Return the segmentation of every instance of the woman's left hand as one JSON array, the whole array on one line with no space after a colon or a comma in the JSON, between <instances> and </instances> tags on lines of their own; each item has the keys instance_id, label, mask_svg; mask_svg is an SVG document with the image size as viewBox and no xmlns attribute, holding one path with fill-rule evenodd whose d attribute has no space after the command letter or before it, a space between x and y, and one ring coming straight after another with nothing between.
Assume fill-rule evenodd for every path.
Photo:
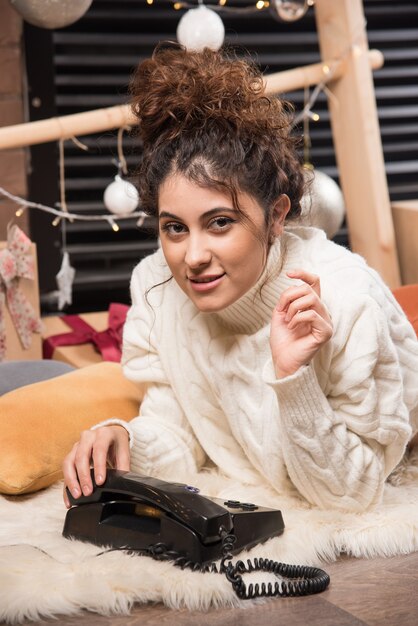
<instances>
[{"instance_id":1,"label":"woman's left hand","mask_svg":"<svg viewBox=\"0 0 418 626\"><path fill-rule=\"evenodd\" d=\"M320 280L318 276L309 273L301 269L286 273L289 277L303 281L302 284L286 289L281 295L273 313L271 325L270 344L274 366L277 378L282 378L296 372L300 367L308 364L319 349L332 337L333 329L331 318L320 297Z\"/></svg>"}]
</instances>

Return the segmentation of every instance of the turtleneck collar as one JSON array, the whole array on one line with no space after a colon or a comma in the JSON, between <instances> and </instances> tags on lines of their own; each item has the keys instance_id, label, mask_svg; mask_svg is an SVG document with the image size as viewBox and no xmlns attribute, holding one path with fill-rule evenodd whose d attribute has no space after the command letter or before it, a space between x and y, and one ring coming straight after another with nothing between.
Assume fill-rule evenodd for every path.
<instances>
[{"instance_id":1,"label":"turtleneck collar","mask_svg":"<svg viewBox=\"0 0 418 626\"><path fill-rule=\"evenodd\" d=\"M246 334L253 334L270 322L273 310L283 290L290 286L293 282L286 275L287 270L297 267L296 260L297 255L286 232L282 237L278 238L270 248L266 264L262 273L252 288L239 299L221 311L211 314L221 321L222 325L235 333Z\"/></svg>"}]
</instances>

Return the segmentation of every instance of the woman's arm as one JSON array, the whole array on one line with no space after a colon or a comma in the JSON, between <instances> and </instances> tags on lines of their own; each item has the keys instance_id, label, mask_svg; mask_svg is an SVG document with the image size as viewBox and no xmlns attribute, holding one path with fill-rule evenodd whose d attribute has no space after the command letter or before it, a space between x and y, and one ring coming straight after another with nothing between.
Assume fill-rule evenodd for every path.
<instances>
[{"instance_id":1,"label":"woman's arm","mask_svg":"<svg viewBox=\"0 0 418 626\"><path fill-rule=\"evenodd\" d=\"M96 483L102 484L106 476L106 462L111 461L114 467L162 477L170 477L175 470L176 476L189 475L201 467L206 457L190 427L180 405L170 385L158 354L158 324L156 318L158 303L153 308L146 294L150 287L162 281L153 269L153 256L142 261L134 271L131 284L132 305L125 322L122 362L126 376L146 389L139 412L139 416L128 423L116 418L98 424L83 433L63 462L64 480L76 499L80 494L89 495L92 490L90 464L94 466ZM64 493L64 500L69 504Z\"/></svg>"},{"instance_id":2,"label":"woman's arm","mask_svg":"<svg viewBox=\"0 0 418 626\"><path fill-rule=\"evenodd\" d=\"M365 296L361 298L349 298L343 305L343 313L334 330L335 336L332 346L333 354L326 372L317 371L323 382L321 387L313 364L300 368L292 375L279 379L272 376L269 381L277 394L281 418L284 458L291 480L308 501L325 508L335 508L359 511L371 507L379 501L386 478L400 460L410 435L409 412L404 399L404 382L397 351L389 332L388 322L380 307L372 298ZM414 363L418 368L418 352ZM320 357L317 366L322 367Z\"/></svg>"},{"instance_id":3,"label":"woman's arm","mask_svg":"<svg viewBox=\"0 0 418 626\"><path fill-rule=\"evenodd\" d=\"M138 473L168 479L175 475L177 479L195 474L204 464L206 456L185 418L183 411L176 399L172 390L168 385L154 384L148 390L141 405L139 417L130 422L130 427L133 432L134 437L131 449L131 469Z\"/></svg>"},{"instance_id":4,"label":"woman's arm","mask_svg":"<svg viewBox=\"0 0 418 626\"><path fill-rule=\"evenodd\" d=\"M131 283L132 306L129 311L124 329L124 336L122 362L124 373L131 381L145 384L147 389L140 408L139 417L130 422L133 439L131 449L131 465L133 470L140 473L151 474L161 477L172 475L173 471L183 474L194 472L202 466L206 457L191 428L181 407L181 403L173 391L159 356L158 346L161 341L159 316L172 314L163 306L164 286L156 286L168 279L159 259L155 265L156 255L144 261L134 270Z\"/></svg>"}]
</instances>

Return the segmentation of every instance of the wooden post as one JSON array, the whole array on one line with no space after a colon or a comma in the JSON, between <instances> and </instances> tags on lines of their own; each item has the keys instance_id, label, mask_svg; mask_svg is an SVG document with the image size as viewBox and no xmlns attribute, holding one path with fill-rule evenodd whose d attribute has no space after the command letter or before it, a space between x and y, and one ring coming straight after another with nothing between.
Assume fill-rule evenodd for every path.
<instances>
[{"instance_id":1,"label":"wooden post","mask_svg":"<svg viewBox=\"0 0 418 626\"><path fill-rule=\"evenodd\" d=\"M345 199L351 247L366 259L369 264L376 269L391 289L400 285L400 277L394 231L381 142L372 75L368 60L368 46L364 14L361 0L316 0L315 9L318 34L322 60L346 57L345 70L339 78L328 85L331 95L328 102L337 161L340 175L340 180Z\"/></svg>"},{"instance_id":2,"label":"wooden post","mask_svg":"<svg viewBox=\"0 0 418 626\"><path fill-rule=\"evenodd\" d=\"M4 0L0 0L0 127L12 125L19 125L24 121L23 90L23 65L21 48L22 26L22 19L9 3ZM24 149L11 146L15 149L0 153L0 178L2 182L12 194L25 197L27 193L27 155ZM0 200L0 241L5 240L7 232L7 224L15 217L16 205L3 197ZM27 233L29 229L28 217L25 213L19 223L21 228Z\"/></svg>"}]
</instances>

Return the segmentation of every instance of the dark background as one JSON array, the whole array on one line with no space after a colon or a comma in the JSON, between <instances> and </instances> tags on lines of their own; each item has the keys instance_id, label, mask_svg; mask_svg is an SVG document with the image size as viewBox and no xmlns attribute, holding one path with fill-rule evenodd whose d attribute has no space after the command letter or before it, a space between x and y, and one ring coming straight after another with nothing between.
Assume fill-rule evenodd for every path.
<instances>
[{"instance_id":1,"label":"dark background","mask_svg":"<svg viewBox=\"0 0 418 626\"><path fill-rule=\"evenodd\" d=\"M25 43L29 93L28 104L31 120L75 113L125 103L130 76L137 63L149 56L158 41L175 39L176 28L183 11L177 11L170 0L155 0L152 6L144 0L94 0L89 11L72 26L54 32L25 24ZM379 48L385 56L385 67L374 73L378 111L391 201L418 198L418 1L364 0L370 48ZM66 225L67 248L76 271L72 306L65 311L74 313L107 309L111 301L129 302L129 278L134 265L157 246L152 227L147 230L136 228L136 219L120 222L120 232L114 233L106 222L73 222ZM267 74L320 61L313 8L305 17L294 23L280 22L269 9L249 14L221 14L226 28L226 43L239 46L242 56L251 55ZM90 150L83 152L70 141L65 142L66 196L69 210L85 214L106 213L102 200L104 191L117 172L113 161L117 156L116 130L79 138ZM32 238L37 242L42 310L43 314L56 311L55 278L61 263L61 228L51 226L51 216L39 211L30 211L30 230ZM29 198L53 207L59 200L58 146L56 142L32 147ZM311 160L314 165L338 181L326 97L322 92L313 110L320 115L320 121L309 124L312 145ZM141 152L133 138L125 134L123 145L130 169L134 170ZM303 90L285 95L300 110L303 105ZM344 226L334 239L349 247L349 236ZM228 0L228 6L252 6L251 1Z\"/></svg>"}]
</instances>

